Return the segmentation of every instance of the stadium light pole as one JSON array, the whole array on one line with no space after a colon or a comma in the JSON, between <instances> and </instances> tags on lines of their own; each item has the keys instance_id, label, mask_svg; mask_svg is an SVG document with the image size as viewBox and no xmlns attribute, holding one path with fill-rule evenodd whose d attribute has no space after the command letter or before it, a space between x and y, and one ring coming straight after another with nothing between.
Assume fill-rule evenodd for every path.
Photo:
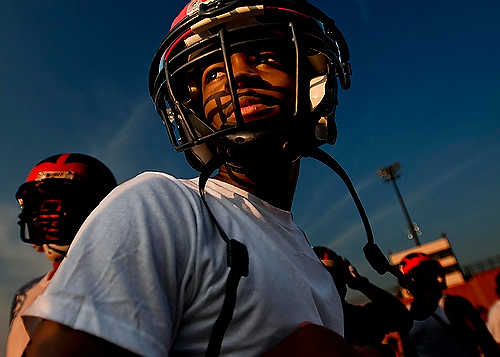
<instances>
[{"instance_id":1,"label":"stadium light pole","mask_svg":"<svg viewBox=\"0 0 500 357\"><path fill-rule=\"evenodd\" d=\"M392 182L400 203L401 207L406 218L409 230L413 237L416 245L419 246L421 245L416 231L413 223L412 222L405 204L404 203L402 196L398 187L395 180L401 176L397 173L401 167L400 162L396 162L382 169L377 170L377 175L384 179L385 182Z\"/></svg>"}]
</instances>

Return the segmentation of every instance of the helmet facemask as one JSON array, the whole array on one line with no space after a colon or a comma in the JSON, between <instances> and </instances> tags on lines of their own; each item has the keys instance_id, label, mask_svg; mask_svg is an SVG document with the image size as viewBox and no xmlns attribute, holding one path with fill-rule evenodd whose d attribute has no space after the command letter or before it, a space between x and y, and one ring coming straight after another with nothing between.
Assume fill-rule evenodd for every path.
<instances>
[{"instance_id":1,"label":"helmet facemask","mask_svg":"<svg viewBox=\"0 0 500 357\"><path fill-rule=\"evenodd\" d=\"M59 179L46 179L42 181L33 181L22 184L16 194L16 198L21 206L21 211L19 218L21 241L40 246L44 244L69 245L72 241L78 230L85 219L98 202L92 202L89 198L95 196L94 192L90 191L84 183L75 180Z\"/></svg>"},{"instance_id":2,"label":"helmet facemask","mask_svg":"<svg viewBox=\"0 0 500 357\"><path fill-rule=\"evenodd\" d=\"M312 148L327 142L333 144L336 138L334 118L337 90L336 76L340 76L344 87L348 87L348 73L342 69L348 65L342 62L339 46L332 34L328 35L323 24L306 15L290 11L266 10L261 5L253 14L242 17L237 21L218 22L216 26L201 28L200 22L172 30L160 49L161 57L156 59L161 70L154 76L151 90L156 107L161 116L176 150L187 151L188 160L192 166L199 170L216 154L225 154L233 167L248 167L243 153L251 153L252 157L258 156L260 151L273 160L272 152L279 156L284 154L288 160L294 160ZM285 66L294 79L294 90L290 95L291 105L282 106L279 117L252 121L244 121L240 106L240 94L231 65L231 55L239 52L258 53L272 48L286 60ZM220 103L218 113L205 113L203 109L201 77L204 69L216 62L223 63L228 90L217 98ZM224 116L225 110L234 114L232 120ZM261 101L272 101L268 96ZM212 115L216 120L209 120ZM255 89L248 85L249 90Z\"/></svg>"}]
</instances>

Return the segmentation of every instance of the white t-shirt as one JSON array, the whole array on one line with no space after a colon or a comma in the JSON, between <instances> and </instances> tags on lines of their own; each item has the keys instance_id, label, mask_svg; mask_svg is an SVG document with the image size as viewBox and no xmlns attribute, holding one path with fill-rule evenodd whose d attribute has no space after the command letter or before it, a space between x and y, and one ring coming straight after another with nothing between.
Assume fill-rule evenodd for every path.
<instances>
[{"instance_id":1,"label":"white t-shirt","mask_svg":"<svg viewBox=\"0 0 500 357\"><path fill-rule=\"evenodd\" d=\"M221 310L228 271L226 263L226 247L199 196L197 180L178 180L166 174L147 172L117 187L87 219L77 235L66 258L46 291L24 315L29 327L29 316L45 318L88 332L146 357L171 355L202 356L205 352L212 327ZM249 255L249 276L241 279L238 289L235 311L222 343L221 356L257 356L276 344L296 329L301 322L308 321L325 326L343 335L343 314L338 294L330 276L316 257L303 233L293 222L290 212L279 209L246 192L226 183L210 179L206 188L208 205L229 237L246 244Z\"/></svg>"},{"instance_id":2,"label":"white t-shirt","mask_svg":"<svg viewBox=\"0 0 500 357\"><path fill-rule=\"evenodd\" d=\"M488 329L493 337L497 343L500 343L500 300L497 300L490 308L488 312L487 325Z\"/></svg>"}]
</instances>

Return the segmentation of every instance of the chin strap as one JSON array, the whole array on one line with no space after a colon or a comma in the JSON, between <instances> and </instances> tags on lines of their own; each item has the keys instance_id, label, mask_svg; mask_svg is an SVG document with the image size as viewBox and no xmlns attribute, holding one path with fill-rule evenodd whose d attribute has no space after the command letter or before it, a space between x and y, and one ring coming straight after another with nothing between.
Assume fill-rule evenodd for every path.
<instances>
[{"instance_id":1,"label":"chin strap","mask_svg":"<svg viewBox=\"0 0 500 357\"><path fill-rule=\"evenodd\" d=\"M389 272L397 278L401 285L405 285L406 280L397 267L390 264L385 256L375 242L370 224L367 215L356 191L348 175L338 162L324 151L318 148L314 148L305 155L313 158L321 162L329 167L341 178L347 187L351 195L358 210L366 232L367 242L363 249L366 258L369 263L378 273L382 275Z\"/></svg>"},{"instance_id":2,"label":"chin strap","mask_svg":"<svg viewBox=\"0 0 500 357\"><path fill-rule=\"evenodd\" d=\"M217 155L206 164L199 177L199 190L200 196L213 222L227 246L227 264L230 270L226 281L224 302L218 317L212 329L205 357L217 357L220 353L223 337L232 319L236 302L237 290L241 277L248 276L249 257L246 246L239 241L229 238L218 222L206 201L205 186L211 174L226 162L226 158L222 155ZM303 156L309 156L321 162L333 170L343 181L347 187L353 199L362 220L367 236L367 243L363 248L365 256L371 266L381 275L389 272L397 278L401 285L405 286L406 279L396 266L392 266L374 241L372 230L368 218L357 193L348 175L338 162L320 148L315 148Z\"/></svg>"},{"instance_id":3,"label":"chin strap","mask_svg":"<svg viewBox=\"0 0 500 357\"><path fill-rule=\"evenodd\" d=\"M212 220L215 224L222 238L226 242L227 265L230 270L226 281L224 301L220 313L212 329L207 349L205 353L205 357L214 357L219 356L224 335L232 319L237 297L237 290L241 277L248 276L248 269L249 261L248 252L246 246L239 241L229 238L218 222L211 210L206 200L205 193L205 186L211 174L225 163L226 159L223 155L218 155L209 161L201 173L199 179L199 190L200 196Z\"/></svg>"},{"instance_id":4,"label":"chin strap","mask_svg":"<svg viewBox=\"0 0 500 357\"><path fill-rule=\"evenodd\" d=\"M49 249L63 256L64 257L68 256L67 255L67 250L63 250L55 248L52 246L50 245L52 244L47 244L48 249Z\"/></svg>"}]
</instances>

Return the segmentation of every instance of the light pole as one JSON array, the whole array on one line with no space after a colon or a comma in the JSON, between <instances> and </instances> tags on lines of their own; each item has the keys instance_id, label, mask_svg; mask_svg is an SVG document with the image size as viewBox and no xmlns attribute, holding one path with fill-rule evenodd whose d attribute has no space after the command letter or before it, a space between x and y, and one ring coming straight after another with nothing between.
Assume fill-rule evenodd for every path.
<instances>
[{"instance_id":1,"label":"light pole","mask_svg":"<svg viewBox=\"0 0 500 357\"><path fill-rule=\"evenodd\" d=\"M385 183L386 182L392 181L393 185L398 197L399 201L407 222L409 230L412 235L417 246L421 245L416 231L404 202L398 187L395 180L401 176L397 173L401 167L400 162L396 162L382 169L377 170L377 175L384 179Z\"/></svg>"}]
</instances>

